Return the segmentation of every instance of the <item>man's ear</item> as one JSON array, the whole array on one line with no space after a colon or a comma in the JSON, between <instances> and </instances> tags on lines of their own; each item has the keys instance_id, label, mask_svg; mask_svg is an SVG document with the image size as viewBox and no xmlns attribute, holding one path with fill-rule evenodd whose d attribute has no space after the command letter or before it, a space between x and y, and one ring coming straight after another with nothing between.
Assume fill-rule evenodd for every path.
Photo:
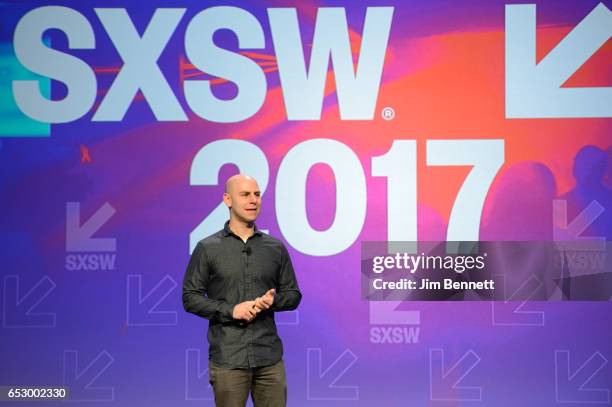
<instances>
[{"instance_id":1,"label":"man's ear","mask_svg":"<svg viewBox=\"0 0 612 407\"><path fill-rule=\"evenodd\" d=\"M224 193L223 196L223 200L227 207L231 209L232 205L232 202L231 197L228 193Z\"/></svg>"}]
</instances>

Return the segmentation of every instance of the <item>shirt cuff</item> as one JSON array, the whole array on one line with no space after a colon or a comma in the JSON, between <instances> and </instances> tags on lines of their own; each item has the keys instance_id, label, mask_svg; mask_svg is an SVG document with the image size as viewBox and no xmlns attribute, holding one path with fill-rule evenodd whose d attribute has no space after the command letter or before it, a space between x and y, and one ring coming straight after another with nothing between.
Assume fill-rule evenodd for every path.
<instances>
[{"instance_id":1,"label":"shirt cuff","mask_svg":"<svg viewBox=\"0 0 612 407\"><path fill-rule=\"evenodd\" d=\"M223 302L219 307L219 312L220 320L223 322L228 322L233 320L233 312L234 306L231 304Z\"/></svg>"}]
</instances>

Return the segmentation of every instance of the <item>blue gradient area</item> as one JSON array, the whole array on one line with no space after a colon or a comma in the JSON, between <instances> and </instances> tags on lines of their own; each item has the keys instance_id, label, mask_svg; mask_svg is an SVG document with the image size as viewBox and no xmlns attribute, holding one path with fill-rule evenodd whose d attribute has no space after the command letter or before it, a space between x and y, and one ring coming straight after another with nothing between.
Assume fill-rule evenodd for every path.
<instances>
[{"instance_id":1,"label":"blue gradient area","mask_svg":"<svg viewBox=\"0 0 612 407\"><path fill-rule=\"evenodd\" d=\"M49 137L51 126L47 123L40 122L32 119L22 113L16 103L13 97L12 84L13 80L25 80L38 81L41 94L46 98L50 98L51 81L47 78L35 74L24 68L17 59L14 53L12 43L9 42L5 43L0 43L0 95L0 120L2 124L0 127L0 137Z\"/></svg>"}]
</instances>

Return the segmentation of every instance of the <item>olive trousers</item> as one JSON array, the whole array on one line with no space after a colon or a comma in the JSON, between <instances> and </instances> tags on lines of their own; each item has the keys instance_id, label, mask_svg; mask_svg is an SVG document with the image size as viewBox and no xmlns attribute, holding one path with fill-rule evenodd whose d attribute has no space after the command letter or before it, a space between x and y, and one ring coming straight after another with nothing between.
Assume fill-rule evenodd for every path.
<instances>
[{"instance_id":1,"label":"olive trousers","mask_svg":"<svg viewBox=\"0 0 612 407\"><path fill-rule=\"evenodd\" d=\"M209 380L213 388L216 407L245 407L249 394L252 396L254 407L285 407L287 398L286 374L284 364L282 360L274 365L244 369L228 369L217 365L209 360Z\"/></svg>"}]
</instances>

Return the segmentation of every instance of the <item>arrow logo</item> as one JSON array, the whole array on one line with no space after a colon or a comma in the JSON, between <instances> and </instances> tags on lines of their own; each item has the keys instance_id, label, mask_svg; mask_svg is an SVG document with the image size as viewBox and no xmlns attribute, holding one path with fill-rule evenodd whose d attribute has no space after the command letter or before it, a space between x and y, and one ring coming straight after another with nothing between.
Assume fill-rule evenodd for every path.
<instances>
[{"instance_id":1,"label":"arrow logo","mask_svg":"<svg viewBox=\"0 0 612 407\"><path fill-rule=\"evenodd\" d=\"M459 386L460 382L480 363L481 359L473 350L469 350L449 369L445 368L443 349L430 349L430 399L437 401L482 401L482 388L479 386Z\"/></svg>"},{"instance_id":2,"label":"arrow logo","mask_svg":"<svg viewBox=\"0 0 612 407\"><path fill-rule=\"evenodd\" d=\"M126 317L128 326L172 326L177 325L177 313L174 311L158 311L159 306L172 292L178 285L176 281L168 275L164 276L143 298L142 289L142 275L127 275L127 298Z\"/></svg>"},{"instance_id":3,"label":"arrow logo","mask_svg":"<svg viewBox=\"0 0 612 407\"><path fill-rule=\"evenodd\" d=\"M606 242L605 237L596 236L590 237L584 237L580 235L606 210L598 201L591 201L568 225L567 214L567 200L553 200L553 236L554 240L564 242L566 241L571 242L572 246L576 245L576 241L579 240L591 243L590 245L578 245L577 249L581 249L600 250L605 250L606 246ZM562 245L568 249L567 244Z\"/></svg>"},{"instance_id":4,"label":"arrow logo","mask_svg":"<svg viewBox=\"0 0 612 407\"><path fill-rule=\"evenodd\" d=\"M213 400L213 396L212 387L208 380L208 368L201 370L201 362L200 349L187 349L185 355L185 400ZM206 357L206 361L208 361L208 357Z\"/></svg>"},{"instance_id":5,"label":"arrow logo","mask_svg":"<svg viewBox=\"0 0 612 407\"><path fill-rule=\"evenodd\" d=\"M3 327L8 328L47 328L56 326L56 313L48 313L34 312L38 305L45 300L56 287L56 285L47 274L39 280L27 293L20 295L19 287L20 277L16 275L4 276L3 293Z\"/></svg>"},{"instance_id":6,"label":"arrow logo","mask_svg":"<svg viewBox=\"0 0 612 407\"><path fill-rule=\"evenodd\" d=\"M506 297L506 291L505 276L501 276L502 278L497 281L498 287L503 291L505 300L500 302L496 301L492 301L492 325L515 326L545 326L545 315L543 311L533 311L523 310L523 306L531 299L544 284L536 277L532 274L510 297Z\"/></svg>"},{"instance_id":7,"label":"arrow logo","mask_svg":"<svg viewBox=\"0 0 612 407\"><path fill-rule=\"evenodd\" d=\"M92 386L97 379L103 374L114 361L113 357L105 350L100 352L86 367L81 370L78 367L78 351L74 350L65 350L63 360L64 361L63 372L64 384L70 387L70 401L114 401L114 387L96 387Z\"/></svg>"},{"instance_id":8,"label":"arrow logo","mask_svg":"<svg viewBox=\"0 0 612 407\"><path fill-rule=\"evenodd\" d=\"M555 370L556 402L586 403L593 403L610 404L610 389L606 388L592 388L586 387L595 376L607 365L608 361L599 351L594 352L585 362L572 373L570 366L570 352L567 350L555 350Z\"/></svg>"},{"instance_id":9,"label":"arrow logo","mask_svg":"<svg viewBox=\"0 0 612 407\"><path fill-rule=\"evenodd\" d=\"M347 349L333 362L324 371L322 363L321 348L307 348L307 400L359 400L359 386L335 385L357 360L356 356L351 350Z\"/></svg>"},{"instance_id":10,"label":"arrow logo","mask_svg":"<svg viewBox=\"0 0 612 407\"><path fill-rule=\"evenodd\" d=\"M576 25L540 63L536 64L536 4L506 5L505 28L506 118L568 118L591 117L612 117L612 87L560 88L600 47L608 41L612 34L612 13L603 3L599 3L581 22Z\"/></svg>"},{"instance_id":11,"label":"arrow logo","mask_svg":"<svg viewBox=\"0 0 612 407\"><path fill-rule=\"evenodd\" d=\"M113 216L116 211L107 201L84 223L80 224L80 202L67 202L66 207L66 251L71 252L110 252L116 250L116 238L93 238L92 236Z\"/></svg>"}]
</instances>

